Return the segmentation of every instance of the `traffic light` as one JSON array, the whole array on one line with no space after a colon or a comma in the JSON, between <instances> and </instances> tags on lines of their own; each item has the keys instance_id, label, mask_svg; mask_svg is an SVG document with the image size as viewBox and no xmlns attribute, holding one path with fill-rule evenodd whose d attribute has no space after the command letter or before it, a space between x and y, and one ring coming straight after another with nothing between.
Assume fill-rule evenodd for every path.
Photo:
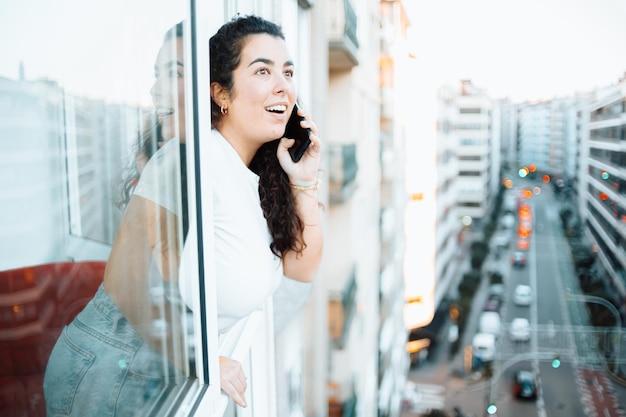
<instances>
[{"instance_id":1,"label":"traffic light","mask_svg":"<svg viewBox=\"0 0 626 417\"><path fill-rule=\"evenodd\" d=\"M552 363L552 367L555 369L559 368L561 363L560 358L558 355L557 356L553 358Z\"/></svg>"},{"instance_id":2,"label":"traffic light","mask_svg":"<svg viewBox=\"0 0 626 417\"><path fill-rule=\"evenodd\" d=\"M487 408L487 414L492 415L494 415L497 411L497 405L496 407L495 403L490 403L488 407Z\"/></svg>"}]
</instances>

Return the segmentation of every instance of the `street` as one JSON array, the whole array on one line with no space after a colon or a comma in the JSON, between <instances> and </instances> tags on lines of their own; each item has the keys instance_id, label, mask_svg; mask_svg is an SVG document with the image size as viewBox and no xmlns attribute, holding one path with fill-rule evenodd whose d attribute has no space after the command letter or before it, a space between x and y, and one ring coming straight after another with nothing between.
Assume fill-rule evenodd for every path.
<instances>
[{"instance_id":1,"label":"street","mask_svg":"<svg viewBox=\"0 0 626 417\"><path fill-rule=\"evenodd\" d=\"M483 270L497 270L503 273L506 298L500 310L502 325L498 339L492 378L484 377L478 372L464 373L463 348L451 358L449 354L449 344L442 343L428 361L411 370L409 378L423 389L422 403L418 409L404 411L402 417L418 416L430 408L436 408L443 401L450 416L454 407L460 407L465 416L485 416L490 403L498 417L539 416L586 417L590 416L613 417L626 415L621 404L626 402L626 388L609 377L603 357L595 347L598 339L609 337L604 330L590 326L585 303L579 302L571 294L582 294L573 269L568 243L560 228L558 204L549 186L543 186L540 193L528 201L532 208L534 225L524 266L511 267L510 256L515 249L515 240L510 246L507 253L497 259L491 255L485 262ZM531 370L537 378L537 399L517 399L513 393L513 376L516 370ZM476 331L477 320L487 297L488 280L484 274L481 285L475 296L466 330L462 337L463 346L471 345L471 338ZM508 329L511 322L516 317L526 318L530 322L531 334L530 341L509 341ZM515 287L521 284L531 286L533 299L529 305L516 305L512 300Z\"/></svg>"}]
</instances>

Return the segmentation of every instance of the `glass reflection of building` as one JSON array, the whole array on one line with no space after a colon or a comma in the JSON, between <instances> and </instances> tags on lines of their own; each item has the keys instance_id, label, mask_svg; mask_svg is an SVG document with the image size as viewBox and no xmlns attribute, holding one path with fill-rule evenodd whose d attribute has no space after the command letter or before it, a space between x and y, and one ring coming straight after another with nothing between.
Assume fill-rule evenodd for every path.
<instances>
[{"instance_id":1,"label":"glass reflection of building","mask_svg":"<svg viewBox=\"0 0 626 417\"><path fill-rule=\"evenodd\" d=\"M3 190L0 235L3 256L0 260L0 270L19 265L36 263L41 259L63 259L69 257L65 244L71 244L71 235L77 235L94 242L108 245L112 244L122 213L115 205L120 174L130 159L131 143L136 139L140 109L125 104L109 103L102 100L68 94L57 82L50 80L14 80L0 77L0 147L5 175L0 181ZM82 257L93 258L95 254L82 252ZM95 257L100 258L104 255L100 250ZM28 262L22 262L21 257L28 257ZM65 201L62 205L55 203Z\"/></svg>"},{"instance_id":2,"label":"glass reflection of building","mask_svg":"<svg viewBox=\"0 0 626 417\"><path fill-rule=\"evenodd\" d=\"M136 136L139 110L128 106L67 94L59 83L48 79L25 80L22 68L20 78L16 80L0 77L0 159L3 169L0 184L3 191L0 202L0 349L2 356L3 382L0 391L16 398L30 398L27 407L33 415L45 411L41 383L49 352L64 324L80 310L91 297L102 279L108 247L113 241L122 214L115 206L117 180L129 158L130 145ZM66 262L49 263L49 259L65 259ZM96 261L82 262L77 257ZM22 265L34 265L26 269Z\"/></svg>"}]
</instances>

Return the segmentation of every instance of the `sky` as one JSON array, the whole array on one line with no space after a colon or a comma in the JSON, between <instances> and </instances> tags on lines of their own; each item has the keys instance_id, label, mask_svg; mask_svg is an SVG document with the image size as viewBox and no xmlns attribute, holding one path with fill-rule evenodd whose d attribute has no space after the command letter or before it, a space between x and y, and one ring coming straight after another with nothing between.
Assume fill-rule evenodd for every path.
<instances>
[{"instance_id":1,"label":"sky","mask_svg":"<svg viewBox=\"0 0 626 417\"><path fill-rule=\"evenodd\" d=\"M108 0L104 2L73 0L0 0L0 32L8 41L0 42L0 76L17 80L21 63L26 79L47 78L56 81L68 91L112 101L123 101L133 104L150 104L149 90L154 80L154 61L166 30L184 16L184 2L163 1L156 3L152 0Z\"/></svg>"},{"instance_id":2,"label":"sky","mask_svg":"<svg viewBox=\"0 0 626 417\"><path fill-rule=\"evenodd\" d=\"M485 89L492 98L509 98L514 101L533 100L584 92L616 83L626 72L626 0L439 0L435 1L415 0L403 0L411 21L410 39L421 77L434 84L456 83L461 79L470 79L476 85Z\"/></svg>"},{"instance_id":3,"label":"sky","mask_svg":"<svg viewBox=\"0 0 626 417\"><path fill-rule=\"evenodd\" d=\"M410 37L419 70L419 77L430 85L457 83L459 79L470 79L494 98L508 97L514 100L531 100L589 90L615 83L626 71L626 0L403 0L411 21ZM61 81L75 83L77 90L102 88L98 93L122 95L132 90L134 96L149 89L151 66L163 32L174 19L149 6L151 0L111 0L103 4L70 0L10 0L0 8L0 21L3 33L11 34L12 41L0 44L0 75L16 79L20 60L24 65L28 79L45 75L59 80L58 73L68 73L67 68L81 68L93 76L83 80L73 77ZM143 20L148 12L155 14L150 19L154 24L144 30L131 32L142 15ZM141 71L130 76L118 62L142 63ZM116 40L135 41L137 48L109 48ZM120 20L109 15L124 9L123 19L126 24L115 28L109 23ZM71 39L55 38L57 25L63 25ZM82 19L75 17L98 15L100 19ZM27 22L22 19L25 15L31 16ZM116 86L120 91L114 91L110 85ZM40 10L36 15L28 10Z\"/></svg>"}]
</instances>

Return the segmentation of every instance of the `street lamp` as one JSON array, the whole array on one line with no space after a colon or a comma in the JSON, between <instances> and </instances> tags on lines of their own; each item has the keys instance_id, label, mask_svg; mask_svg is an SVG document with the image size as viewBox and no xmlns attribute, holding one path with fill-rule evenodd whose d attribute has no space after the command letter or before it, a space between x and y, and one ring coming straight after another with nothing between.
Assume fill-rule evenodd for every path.
<instances>
[{"instance_id":1,"label":"street lamp","mask_svg":"<svg viewBox=\"0 0 626 417\"><path fill-rule=\"evenodd\" d=\"M566 290L566 299L574 301L579 301L595 303L600 304L606 307L614 314L616 321L617 332L616 356L614 364L614 372L618 375L618 367L620 359L620 351L622 338L621 337L622 322L620 314L616 307L605 299L601 297L589 295L576 294L572 294L570 289L568 287Z\"/></svg>"},{"instance_id":2,"label":"street lamp","mask_svg":"<svg viewBox=\"0 0 626 417\"><path fill-rule=\"evenodd\" d=\"M487 415L495 415L497 408L494 398L494 393L495 391L497 397L497 392L496 385L501 375L503 375L505 370L517 363L526 360L531 360L552 359L553 367L557 368L560 364L559 354L553 352L527 352L513 356L510 360L503 364L492 377L489 386L488 400L489 404L486 409ZM558 366L554 366L556 360L558 362Z\"/></svg>"}]
</instances>

